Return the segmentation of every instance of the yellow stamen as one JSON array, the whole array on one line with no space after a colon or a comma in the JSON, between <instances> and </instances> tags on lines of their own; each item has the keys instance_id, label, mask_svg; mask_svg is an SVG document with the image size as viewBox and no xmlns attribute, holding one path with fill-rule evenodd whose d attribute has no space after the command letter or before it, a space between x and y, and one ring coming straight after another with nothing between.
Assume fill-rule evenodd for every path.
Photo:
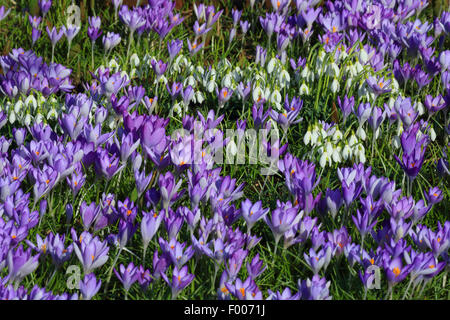
<instances>
[{"instance_id":1,"label":"yellow stamen","mask_svg":"<svg viewBox=\"0 0 450 320\"><path fill-rule=\"evenodd\" d=\"M398 267L394 267L396 268L393 268L392 272L394 273L397 278L400 274L401 272L401 271Z\"/></svg>"}]
</instances>

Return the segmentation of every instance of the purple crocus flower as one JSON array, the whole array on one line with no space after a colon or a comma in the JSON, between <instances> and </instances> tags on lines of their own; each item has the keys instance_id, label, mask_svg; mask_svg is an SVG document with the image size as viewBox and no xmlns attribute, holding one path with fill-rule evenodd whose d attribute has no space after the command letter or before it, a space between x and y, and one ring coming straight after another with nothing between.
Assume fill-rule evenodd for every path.
<instances>
[{"instance_id":1,"label":"purple crocus flower","mask_svg":"<svg viewBox=\"0 0 450 320\"><path fill-rule=\"evenodd\" d=\"M40 37L42 32L36 28L32 28L32 44L33 46Z\"/></svg>"},{"instance_id":2,"label":"purple crocus flower","mask_svg":"<svg viewBox=\"0 0 450 320\"><path fill-rule=\"evenodd\" d=\"M123 285L126 292L127 294L131 287L138 279L138 268L134 266L133 262L130 262L128 266L126 268L122 263L119 267L119 273L114 267L114 272Z\"/></svg>"},{"instance_id":3,"label":"purple crocus flower","mask_svg":"<svg viewBox=\"0 0 450 320\"><path fill-rule=\"evenodd\" d=\"M107 32L107 34L103 36L102 41L104 48L104 49L108 55L110 51L120 43L121 39L120 35L112 32Z\"/></svg>"},{"instance_id":4,"label":"purple crocus flower","mask_svg":"<svg viewBox=\"0 0 450 320\"><path fill-rule=\"evenodd\" d=\"M54 27L50 30L48 26L47 25L46 30L48 35L51 41L53 47L55 46L57 42L61 39L64 34L64 28L60 28L59 31Z\"/></svg>"},{"instance_id":5,"label":"purple crocus flower","mask_svg":"<svg viewBox=\"0 0 450 320\"><path fill-rule=\"evenodd\" d=\"M284 204L277 200L277 207L272 213L271 219L265 214L264 219L274 235L276 246L284 233L290 229L299 222L302 217L302 213L298 214L298 207L292 207L292 204L289 202Z\"/></svg>"},{"instance_id":6,"label":"purple crocus flower","mask_svg":"<svg viewBox=\"0 0 450 320\"><path fill-rule=\"evenodd\" d=\"M443 97L440 95L434 98L430 95L427 95L425 98L424 104L428 111L430 115L430 116L439 111L445 108L447 105Z\"/></svg>"},{"instance_id":7,"label":"purple crocus flower","mask_svg":"<svg viewBox=\"0 0 450 320\"><path fill-rule=\"evenodd\" d=\"M144 250L144 252L145 252L151 240L154 236L158 230L161 222L162 220L162 216L160 213L159 216L156 212L152 211L150 212L143 212L143 217L141 223L141 232Z\"/></svg>"},{"instance_id":8,"label":"purple crocus flower","mask_svg":"<svg viewBox=\"0 0 450 320\"><path fill-rule=\"evenodd\" d=\"M166 283L171 287L172 293L172 299L176 299L180 292L191 283L195 276L193 274L189 274L188 272L188 268L187 266L183 266L180 270L176 267L174 267L172 274L172 281L169 281L169 280L165 273L161 273L161 275Z\"/></svg>"},{"instance_id":9,"label":"purple crocus flower","mask_svg":"<svg viewBox=\"0 0 450 320\"><path fill-rule=\"evenodd\" d=\"M189 39L187 39L188 49L192 57L194 55L203 48L204 44L204 42L198 43L197 40L195 40L191 43Z\"/></svg>"},{"instance_id":10,"label":"purple crocus flower","mask_svg":"<svg viewBox=\"0 0 450 320\"><path fill-rule=\"evenodd\" d=\"M124 5L120 7L119 16L120 18L126 26L130 29L130 33L134 33L135 30L145 25L146 21L144 16L137 10L133 9L134 10L130 10L127 5Z\"/></svg>"},{"instance_id":11,"label":"purple crocus flower","mask_svg":"<svg viewBox=\"0 0 450 320\"><path fill-rule=\"evenodd\" d=\"M169 171L165 174L160 174L159 179L159 183L162 201L163 207L166 211L166 217L167 215L167 211L171 202L175 201L183 194L184 190L178 192L179 189L182 183L182 178L175 184L175 179L172 173Z\"/></svg>"},{"instance_id":12,"label":"purple crocus flower","mask_svg":"<svg viewBox=\"0 0 450 320\"><path fill-rule=\"evenodd\" d=\"M168 41L167 46L169 54L169 58L171 62L174 58L175 58L182 48L183 44L183 40L175 39L176 40Z\"/></svg>"},{"instance_id":13,"label":"purple crocus flower","mask_svg":"<svg viewBox=\"0 0 450 320\"><path fill-rule=\"evenodd\" d=\"M366 81L368 85L377 96L391 91L390 86L392 80L390 79L384 79L384 77L377 79L373 76L369 76Z\"/></svg>"},{"instance_id":14,"label":"purple crocus flower","mask_svg":"<svg viewBox=\"0 0 450 320\"><path fill-rule=\"evenodd\" d=\"M88 18L89 24L88 31L88 35L91 40L92 44L93 43L101 36L102 32L101 28L100 30L101 25L101 21L100 17L97 17L93 16L95 17L90 17Z\"/></svg>"},{"instance_id":15,"label":"purple crocus flower","mask_svg":"<svg viewBox=\"0 0 450 320\"><path fill-rule=\"evenodd\" d=\"M223 109L224 104L230 99L234 91L226 87L225 87L220 90L220 92L216 87L216 93L218 97L219 103L219 111L222 107Z\"/></svg>"},{"instance_id":16,"label":"purple crocus flower","mask_svg":"<svg viewBox=\"0 0 450 320\"><path fill-rule=\"evenodd\" d=\"M44 17L45 17L48 11L49 11L52 4L52 1L50 0L38 0L38 4L41 11Z\"/></svg>"},{"instance_id":17,"label":"purple crocus flower","mask_svg":"<svg viewBox=\"0 0 450 320\"><path fill-rule=\"evenodd\" d=\"M353 112L355 103L355 99L353 96L349 98L346 95L345 97L342 101L338 95L337 101L338 99L338 104L343 114L343 116L344 122L345 122L348 116Z\"/></svg>"},{"instance_id":18,"label":"purple crocus flower","mask_svg":"<svg viewBox=\"0 0 450 320\"><path fill-rule=\"evenodd\" d=\"M384 262L384 268L386 272L387 279L389 283L390 287L396 283L400 282L407 277L410 271L412 265L408 265L404 266L403 265L401 257L396 257L391 260L389 259Z\"/></svg>"},{"instance_id":19,"label":"purple crocus flower","mask_svg":"<svg viewBox=\"0 0 450 320\"><path fill-rule=\"evenodd\" d=\"M167 66L168 65L161 60L158 61L158 62L154 59L152 59L151 62L152 67L158 79L165 73Z\"/></svg>"},{"instance_id":20,"label":"purple crocus flower","mask_svg":"<svg viewBox=\"0 0 450 320\"><path fill-rule=\"evenodd\" d=\"M260 259L259 254L258 252L251 261L252 262L247 262L246 268L250 278L255 279L264 272L267 267L268 266L264 266L264 261Z\"/></svg>"},{"instance_id":21,"label":"purple crocus flower","mask_svg":"<svg viewBox=\"0 0 450 320\"><path fill-rule=\"evenodd\" d=\"M428 203L433 205L443 200L443 192L437 187L432 187L434 188L430 188L426 194L424 191L425 197Z\"/></svg>"},{"instance_id":22,"label":"purple crocus flower","mask_svg":"<svg viewBox=\"0 0 450 320\"><path fill-rule=\"evenodd\" d=\"M262 201L257 201L256 203L252 204L252 202L248 199L247 199L241 203L241 210L242 216L245 220L247 224L247 230L249 234L251 230L251 229L257 221L263 218L269 212L269 208L265 209L262 208Z\"/></svg>"},{"instance_id":23,"label":"purple crocus flower","mask_svg":"<svg viewBox=\"0 0 450 320\"><path fill-rule=\"evenodd\" d=\"M321 278L316 273L311 279L303 280L304 281L298 280L299 293L300 291L303 300L331 300L331 296L329 294L329 288L332 282L328 281L328 283L325 278Z\"/></svg>"},{"instance_id":24,"label":"purple crocus flower","mask_svg":"<svg viewBox=\"0 0 450 320\"><path fill-rule=\"evenodd\" d=\"M317 275L321 269L327 270L326 269L330 262L332 257L333 252L332 245L327 243L321 250L317 252L311 248L309 251L309 255L305 253L304 254L304 258L306 262L311 268L315 276L316 275Z\"/></svg>"},{"instance_id":25,"label":"purple crocus flower","mask_svg":"<svg viewBox=\"0 0 450 320\"><path fill-rule=\"evenodd\" d=\"M39 262L38 261L40 254L34 255L36 256L31 256L31 248L29 248L25 251L21 243L15 250L10 250L7 255L6 260L9 272L8 277L10 283L14 283L18 284L29 274L33 272L38 266Z\"/></svg>"},{"instance_id":26,"label":"purple crocus flower","mask_svg":"<svg viewBox=\"0 0 450 320\"><path fill-rule=\"evenodd\" d=\"M103 265L109 258L108 254L109 248L106 241L101 241L97 236L93 237L89 232L83 232L80 236L78 240L75 232L72 228L72 235L74 239L74 249L77 256L83 266L84 274L89 274L95 269Z\"/></svg>"},{"instance_id":27,"label":"purple crocus flower","mask_svg":"<svg viewBox=\"0 0 450 320\"><path fill-rule=\"evenodd\" d=\"M28 18L29 21L31 26L34 28L38 29L40 24L42 20L43 19L39 16L33 16L29 15ZM1 12L1 8L0 10Z\"/></svg>"},{"instance_id":28,"label":"purple crocus flower","mask_svg":"<svg viewBox=\"0 0 450 320\"><path fill-rule=\"evenodd\" d=\"M80 290L80 292L82 295L83 300L91 300L93 296L95 296L100 289L101 285L101 280L97 280L94 274L90 273L91 274L86 274L83 280L80 280L79 286Z\"/></svg>"}]
</instances>

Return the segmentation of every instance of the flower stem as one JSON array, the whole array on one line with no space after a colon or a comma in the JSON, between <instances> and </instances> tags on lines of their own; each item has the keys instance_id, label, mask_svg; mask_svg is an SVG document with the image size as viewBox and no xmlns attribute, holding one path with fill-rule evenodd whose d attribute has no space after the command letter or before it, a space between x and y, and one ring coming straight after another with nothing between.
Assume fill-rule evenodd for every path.
<instances>
[{"instance_id":1,"label":"flower stem","mask_svg":"<svg viewBox=\"0 0 450 320\"><path fill-rule=\"evenodd\" d=\"M104 291L105 295L106 294L112 274L112 272L115 266L123 248L121 246L117 254L109 271L108 270L108 274Z\"/></svg>"}]
</instances>

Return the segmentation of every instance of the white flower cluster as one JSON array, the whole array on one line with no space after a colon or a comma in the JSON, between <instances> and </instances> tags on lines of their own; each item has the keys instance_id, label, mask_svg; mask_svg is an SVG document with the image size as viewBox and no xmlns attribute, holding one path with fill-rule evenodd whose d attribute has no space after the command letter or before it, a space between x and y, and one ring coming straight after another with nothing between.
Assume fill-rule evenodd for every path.
<instances>
[{"instance_id":1,"label":"white flower cluster","mask_svg":"<svg viewBox=\"0 0 450 320\"><path fill-rule=\"evenodd\" d=\"M325 123L320 122L309 126L303 140L306 145L311 145L311 152L313 157L317 156L320 158L319 163L322 168L328 165L332 166L333 162L340 163L347 161L351 161L357 163L361 162L366 163L365 148L361 142L353 132L352 132L348 138L348 134L343 134L336 125L331 126Z\"/></svg>"},{"instance_id":2,"label":"white flower cluster","mask_svg":"<svg viewBox=\"0 0 450 320\"><path fill-rule=\"evenodd\" d=\"M39 92L34 92L25 97L18 97L18 99L12 102L7 99L2 103L0 103L0 111L4 111L8 116L9 124L19 123L17 124L28 126L35 122L39 123L51 119L56 120L63 109L64 111L64 104L60 104L53 96L46 98Z\"/></svg>"}]
</instances>

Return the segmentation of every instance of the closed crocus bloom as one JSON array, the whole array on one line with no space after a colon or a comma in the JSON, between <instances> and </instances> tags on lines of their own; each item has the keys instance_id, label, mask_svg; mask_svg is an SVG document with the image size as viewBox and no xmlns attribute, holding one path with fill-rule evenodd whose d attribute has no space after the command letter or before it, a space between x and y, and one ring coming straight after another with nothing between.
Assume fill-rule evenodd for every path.
<instances>
[{"instance_id":1,"label":"closed crocus bloom","mask_svg":"<svg viewBox=\"0 0 450 320\"><path fill-rule=\"evenodd\" d=\"M107 33L107 34L103 36L102 41L105 51L109 53L112 49L120 43L121 39L120 35L110 32Z\"/></svg>"},{"instance_id":2,"label":"closed crocus bloom","mask_svg":"<svg viewBox=\"0 0 450 320\"><path fill-rule=\"evenodd\" d=\"M157 212L152 211L147 213L143 211L143 218L141 222L141 232L144 250L145 251L148 246L149 243L156 233L159 228L160 224L162 220L162 215L157 213Z\"/></svg>"},{"instance_id":3,"label":"closed crocus bloom","mask_svg":"<svg viewBox=\"0 0 450 320\"><path fill-rule=\"evenodd\" d=\"M181 50L183 45L183 40L180 40L176 39L167 43L168 50L169 54L170 60L173 60L176 56Z\"/></svg>"},{"instance_id":4,"label":"closed crocus bloom","mask_svg":"<svg viewBox=\"0 0 450 320\"><path fill-rule=\"evenodd\" d=\"M26 136L26 132L25 128L13 128L13 130L12 130L14 138L18 146L21 146L24 142Z\"/></svg>"},{"instance_id":5,"label":"closed crocus bloom","mask_svg":"<svg viewBox=\"0 0 450 320\"><path fill-rule=\"evenodd\" d=\"M54 27L50 30L48 26L47 25L46 30L48 35L52 43L52 46L55 46L56 44L61 38L64 34L64 30L62 27L59 31Z\"/></svg>"},{"instance_id":6,"label":"closed crocus bloom","mask_svg":"<svg viewBox=\"0 0 450 320\"><path fill-rule=\"evenodd\" d=\"M439 61L441 65L441 72L443 72L450 68L450 50L445 50L447 51L442 51L439 56Z\"/></svg>"},{"instance_id":7,"label":"closed crocus bloom","mask_svg":"<svg viewBox=\"0 0 450 320\"><path fill-rule=\"evenodd\" d=\"M85 275L84 279L80 280L79 287L83 300L91 300L93 296L95 296L99 290L101 286L101 280L97 280L94 274L90 272L90 274Z\"/></svg>"},{"instance_id":8,"label":"closed crocus bloom","mask_svg":"<svg viewBox=\"0 0 450 320\"><path fill-rule=\"evenodd\" d=\"M3 6L1 6L0 9L0 21L1 21L7 17L11 10L12 9L5 10L7 9Z\"/></svg>"},{"instance_id":9,"label":"closed crocus bloom","mask_svg":"<svg viewBox=\"0 0 450 320\"><path fill-rule=\"evenodd\" d=\"M52 1L50 0L38 0L38 4L41 11L44 17L46 17L45 16L49 10L52 4Z\"/></svg>"}]
</instances>

